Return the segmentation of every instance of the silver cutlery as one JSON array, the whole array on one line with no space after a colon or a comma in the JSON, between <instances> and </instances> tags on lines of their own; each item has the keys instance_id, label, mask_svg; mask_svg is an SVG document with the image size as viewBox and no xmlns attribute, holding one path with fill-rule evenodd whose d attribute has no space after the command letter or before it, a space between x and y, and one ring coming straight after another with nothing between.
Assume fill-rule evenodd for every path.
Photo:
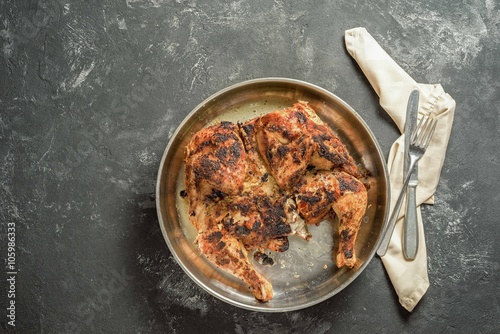
<instances>
[{"instance_id":1,"label":"silver cutlery","mask_svg":"<svg viewBox=\"0 0 500 334\"><path fill-rule=\"evenodd\" d=\"M404 180L403 186L389 221L388 225L381 243L376 253L381 257L385 255L397 220L402 202L405 196L406 190L412 174L417 163L424 154L430 142L436 127L437 121L436 119L429 116L423 116L414 130L411 135L409 148L410 160L409 168Z\"/></svg>"}]
</instances>

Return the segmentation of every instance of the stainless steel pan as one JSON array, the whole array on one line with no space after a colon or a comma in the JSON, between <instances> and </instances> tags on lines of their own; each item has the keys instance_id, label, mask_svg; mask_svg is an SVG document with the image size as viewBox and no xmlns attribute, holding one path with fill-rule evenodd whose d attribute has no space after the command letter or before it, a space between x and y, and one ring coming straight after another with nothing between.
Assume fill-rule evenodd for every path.
<instances>
[{"instance_id":1,"label":"stainless steel pan","mask_svg":"<svg viewBox=\"0 0 500 334\"><path fill-rule=\"evenodd\" d=\"M311 306L333 296L351 283L363 270L374 255L380 241L388 213L389 199L389 181L384 159L375 137L364 121L349 105L333 94L317 86L301 81L282 78L263 78L235 84L209 97L188 114L171 138L163 155L159 169L156 188L156 203L160 227L170 251L186 274L201 287L219 299L242 308L265 312L280 312L300 309ZM256 301L243 282L217 268L202 256L194 243L196 232L189 221L185 200L179 194L183 187L183 161L184 147L194 133L209 124L224 120L236 122L243 121L268 112L290 106L298 100L308 101L318 114L339 136L347 146L354 159L370 171L368 201L368 207L357 239L356 250L359 262L355 269L336 268L333 259L337 245L335 236L336 225L326 222L311 228L312 238L308 243L294 236L290 237L290 248L287 252L271 255L275 262L273 266L254 265L273 283L275 297L265 304Z\"/></svg>"}]
</instances>

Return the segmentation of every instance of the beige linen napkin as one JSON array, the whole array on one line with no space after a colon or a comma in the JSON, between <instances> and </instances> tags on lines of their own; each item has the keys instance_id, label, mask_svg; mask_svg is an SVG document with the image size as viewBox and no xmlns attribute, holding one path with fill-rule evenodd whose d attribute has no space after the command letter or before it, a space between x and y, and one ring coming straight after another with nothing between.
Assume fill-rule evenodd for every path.
<instances>
[{"instance_id":1,"label":"beige linen napkin","mask_svg":"<svg viewBox=\"0 0 500 334\"><path fill-rule=\"evenodd\" d=\"M445 93L441 85L420 84L414 81L380 46L364 28L359 27L345 31L345 41L347 50L356 61L380 98L380 104L391 117L399 129L403 133L404 129L407 103L409 95L413 89L419 90L420 95L418 115L419 119L424 115L431 113L438 118L437 128L427 151L419 162L419 182L416 193L417 203L418 228L420 234L418 255L414 261L406 261L402 252L403 217L405 212L405 202L400 210L399 217L386 255L381 258L398 296L401 305L411 312L430 286L427 271L427 255L420 207L421 203L434 204L433 196L438 183L454 118L455 102L449 95ZM391 189L391 211L394 206L403 184L404 134L392 145L388 159L388 170L390 175ZM424 218L425 224L433 224L430 220Z\"/></svg>"}]
</instances>

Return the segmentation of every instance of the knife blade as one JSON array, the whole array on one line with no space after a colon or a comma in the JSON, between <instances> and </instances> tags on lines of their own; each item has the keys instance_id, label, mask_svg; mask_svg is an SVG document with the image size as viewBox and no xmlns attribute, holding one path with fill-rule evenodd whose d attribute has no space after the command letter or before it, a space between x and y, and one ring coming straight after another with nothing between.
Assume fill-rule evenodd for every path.
<instances>
[{"instance_id":1,"label":"knife blade","mask_svg":"<svg viewBox=\"0 0 500 334\"><path fill-rule=\"evenodd\" d=\"M407 106L405 123L405 127L404 150L405 157L404 162L404 175L406 175L408 171L409 165L409 157L410 135L412 130L415 125L418 108L419 94L418 90L413 90L410 94L408 99ZM382 240L376 253L381 257L385 256L395 227L396 219L389 223L389 224L384 231ZM403 247L405 243L403 240ZM398 212L396 215L400 213Z\"/></svg>"},{"instance_id":2,"label":"knife blade","mask_svg":"<svg viewBox=\"0 0 500 334\"><path fill-rule=\"evenodd\" d=\"M407 191L407 200L406 211L404 219L403 246L403 255L408 260L414 260L418 250L419 237L418 232L416 201L416 188L418 184L418 162L414 170L413 174L411 175ZM416 125L418 116L418 110L419 94L418 90L414 90L410 95L408 104L405 127L405 149L404 172L406 174L408 170L410 160L409 155L410 135L413 131Z\"/></svg>"}]
</instances>

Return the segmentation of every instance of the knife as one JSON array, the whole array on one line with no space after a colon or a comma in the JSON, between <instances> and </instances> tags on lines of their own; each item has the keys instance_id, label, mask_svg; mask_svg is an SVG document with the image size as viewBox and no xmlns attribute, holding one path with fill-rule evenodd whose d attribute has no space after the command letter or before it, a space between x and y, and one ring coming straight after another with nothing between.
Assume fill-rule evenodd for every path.
<instances>
[{"instance_id":1,"label":"knife","mask_svg":"<svg viewBox=\"0 0 500 334\"><path fill-rule=\"evenodd\" d=\"M410 179L407 191L406 213L404 219L403 246L403 255L408 260L414 260L418 250L419 237L418 232L416 201L416 188L418 184L418 162ZM405 149L404 172L406 174L408 170L410 161L409 154L410 136L417 122L418 112L419 93L418 90L413 90L410 95L407 110L405 128Z\"/></svg>"},{"instance_id":2,"label":"knife","mask_svg":"<svg viewBox=\"0 0 500 334\"><path fill-rule=\"evenodd\" d=\"M409 167L409 157L410 135L416 122L418 108L419 94L418 90L413 90L410 94L407 105L405 124L405 128L404 151L405 155L404 164L404 176L407 172ZM394 219L386 228L383 233L383 237L378 249L377 250L377 254L381 257L385 256L390 242L397 219ZM404 235L409 237L409 234L405 232ZM407 243L403 241L403 245L407 245ZM393 214L399 214L393 212Z\"/></svg>"}]
</instances>

